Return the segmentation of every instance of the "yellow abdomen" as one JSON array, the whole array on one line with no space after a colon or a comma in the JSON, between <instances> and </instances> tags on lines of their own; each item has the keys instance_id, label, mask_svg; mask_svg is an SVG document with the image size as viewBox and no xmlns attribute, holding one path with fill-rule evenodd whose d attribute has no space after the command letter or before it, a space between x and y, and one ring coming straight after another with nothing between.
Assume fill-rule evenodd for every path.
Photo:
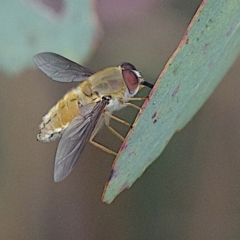
<instances>
[{"instance_id":1,"label":"yellow abdomen","mask_svg":"<svg viewBox=\"0 0 240 240\"><path fill-rule=\"evenodd\" d=\"M93 97L91 91L89 87L89 82L85 81L77 87L68 92L51 110L44 116L42 122L39 127L40 131L37 137L38 140L47 142L55 139L59 137L68 125L71 120L77 115L81 106L93 102L92 97Z\"/></svg>"},{"instance_id":2,"label":"yellow abdomen","mask_svg":"<svg viewBox=\"0 0 240 240\"><path fill-rule=\"evenodd\" d=\"M78 95L76 89L74 89L66 94L48 113L43 117L43 120L40 126L40 131L38 135L37 134L37 139L41 141L47 141L54 140L59 137L72 119L73 117L77 115L79 107L79 93Z\"/></svg>"}]
</instances>

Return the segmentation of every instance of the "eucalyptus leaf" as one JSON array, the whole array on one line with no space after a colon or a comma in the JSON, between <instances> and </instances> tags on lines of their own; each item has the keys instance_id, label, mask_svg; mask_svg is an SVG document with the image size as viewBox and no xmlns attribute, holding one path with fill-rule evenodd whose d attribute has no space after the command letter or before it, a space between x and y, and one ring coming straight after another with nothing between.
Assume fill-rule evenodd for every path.
<instances>
[{"instance_id":1,"label":"eucalyptus leaf","mask_svg":"<svg viewBox=\"0 0 240 240\"><path fill-rule=\"evenodd\" d=\"M125 189L130 187L154 161L161 153L175 132L183 128L206 101L226 73L234 62L240 52L240 0L204 0L192 20L175 52L167 63L150 94L149 99L143 105L142 110L138 115L134 124L135 126L127 135L113 164L110 178L106 184L103 196L103 201L107 203L111 203L117 195Z\"/></svg>"}]
</instances>

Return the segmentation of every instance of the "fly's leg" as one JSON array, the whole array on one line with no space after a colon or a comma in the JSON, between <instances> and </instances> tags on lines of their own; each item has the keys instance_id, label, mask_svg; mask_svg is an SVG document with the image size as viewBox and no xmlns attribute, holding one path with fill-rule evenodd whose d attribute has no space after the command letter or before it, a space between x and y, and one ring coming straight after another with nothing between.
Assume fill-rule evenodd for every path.
<instances>
[{"instance_id":1,"label":"fly's leg","mask_svg":"<svg viewBox=\"0 0 240 240\"><path fill-rule=\"evenodd\" d=\"M114 119L114 120L119 122L131 128L134 126L124 120L117 117L105 111L103 112L105 119L104 118L106 127L109 129L110 133L111 132L122 141L124 141L125 138L114 129L111 127L109 123L110 119ZM95 128L90 138L89 142L94 146L108 153L116 156L117 154L117 153L113 151L94 141L93 140L93 139L97 133L101 126L103 122L103 115L102 115ZM126 102L129 101L139 101L144 100L148 97L143 97L139 98L128 98L120 99L120 101L123 105L130 106L138 110L142 109L138 106L132 103Z\"/></svg>"},{"instance_id":2,"label":"fly's leg","mask_svg":"<svg viewBox=\"0 0 240 240\"><path fill-rule=\"evenodd\" d=\"M106 124L106 126L109 130L111 132L116 136L122 141L124 141L124 137L120 134L114 129L108 124L110 123Z\"/></svg>"},{"instance_id":3,"label":"fly's leg","mask_svg":"<svg viewBox=\"0 0 240 240\"><path fill-rule=\"evenodd\" d=\"M104 119L103 120L103 116L101 116L91 136L89 142L90 143L94 146L102 150L103 151L104 151L115 156L117 155L117 153L109 149L98 143L94 141L93 140L93 139L97 133L100 128L102 124Z\"/></svg>"},{"instance_id":4,"label":"fly's leg","mask_svg":"<svg viewBox=\"0 0 240 240\"><path fill-rule=\"evenodd\" d=\"M120 134L114 129L111 127L109 121L110 123L110 118L115 119L113 120L120 121L118 122L128 125L126 126L131 126L131 125L123 120L116 117L112 115L107 112L104 112L105 118L105 124L106 126L109 130L111 132L122 141L124 141L124 137Z\"/></svg>"},{"instance_id":5,"label":"fly's leg","mask_svg":"<svg viewBox=\"0 0 240 240\"><path fill-rule=\"evenodd\" d=\"M111 127L109 122L110 118L123 124L131 128L134 126L126 121L119 118L105 111L104 110L105 120L105 124L106 126L109 130L111 132L116 136L122 141L124 141L125 138L114 129ZM148 97L142 97L140 98L130 98L120 99L120 103L126 106L130 106L138 110L142 109L138 106L134 104L125 101L133 100L138 101L144 100Z\"/></svg>"},{"instance_id":6,"label":"fly's leg","mask_svg":"<svg viewBox=\"0 0 240 240\"><path fill-rule=\"evenodd\" d=\"M125 98L120 100L123 100L124 102L129 101L140 101L145 100L149 97L148 96L146 97L132 98Z\"/></svg>"},{"instance_id":7,"label":"fly's leg","mask_svg":"<svg viewBox=\"0 0 240 240\"><path fill-rule=\"evenodd\" d=\"M139 112L141 109L142 108L132 103L127 102L125 103L124 104L124 105L132 107L138 110Z\"/></svg>"},{"instance_id":8,"label":"fly's leg","mask_svg":"<svg viewBox=\"0 0 240 240\"><path fill-rule=\"evenodd\" d=\"M124 98L120 99L120 101L123 105L132 107L138 110L139 112L141 109L142 108L138 106L132 103L128 102L129 101L140 101L145 100L149 97L140 97L138 98Z\"/></svg>"},{"instance_id":9,"label":"fly's leg","mask_svg":"<svg viewBox=\"0 0 240 240\"><path fill-rule=\"evenodd\" d=\"M119 122L128 126L128 127L132 127L132 125L124 120L121 119L115 116L114 116L111 114L105 111L104 114L106 116L105 119L105 124L107 120L107 118L109 123L109 118L111 118Z\"/></svg>"},{"instance_id":10,"label":"fly's leg","mask_svg":"<svg viewBox=\"0 0 240 240\"><path fill-rule=\"evenodd\" d=\"M117 155L117 153L111 150L96 142L91 139L93 138L90 138L89 142L94 146L102 150L103 151L115 156Z\"/></svg>"}]
</instances>

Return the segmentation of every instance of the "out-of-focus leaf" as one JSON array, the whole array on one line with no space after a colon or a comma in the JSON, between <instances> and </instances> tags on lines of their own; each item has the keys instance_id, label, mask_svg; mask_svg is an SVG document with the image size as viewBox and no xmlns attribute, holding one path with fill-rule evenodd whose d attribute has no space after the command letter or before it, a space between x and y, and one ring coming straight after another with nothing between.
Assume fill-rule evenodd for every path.
<instances>
[{"instance_id":1,"label":"out-of-focus leaf","mask_svg":"<svg viewBox=\"0 0 240 240\"><path fill-rule=\"evenodd\" d=\"M183 128L204 103L231 66L240 52L240 0L207 0L203 1L191 22L179 46L166 65L150 94L150 100L146 101L143 106L143 110L137 117L135 121L136 127L129 132L113 164L110 178L105 187L103 198L104 202L111 203L118 194L125 189L130 187L141 175L146 169L160 154L176 131Z\"/></svg>"},{"instance_id":2,"label":"out-of-focus leaf","mask_svg":"<svg viewBox=\"0 0 240 240\"><path fill-rule=\"evenodd\" d=\"M47 51L56 52L75 61L82 61L89 54L93 44L93 39L96 27L96 19L93 15L92 2L87 0L55 1L25 0L23 1L2 1L0 9L1 32L0 39L0 70L10 73L16 72L28 66L32 65L32 57L37 53Z\"/></svg>"}]
</instances>

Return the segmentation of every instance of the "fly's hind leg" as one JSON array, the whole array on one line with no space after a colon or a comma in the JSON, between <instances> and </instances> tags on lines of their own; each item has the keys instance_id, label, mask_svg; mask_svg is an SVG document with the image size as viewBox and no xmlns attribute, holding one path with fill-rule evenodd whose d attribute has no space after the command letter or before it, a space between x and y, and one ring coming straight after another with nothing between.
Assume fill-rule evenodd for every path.
<instances>
[{"instance_id":1,"label":"fly's hind leg","mask_svg":"<svg viewBox=\"0 0 240 240\"><path fill-rule=\"evenodd\" d=\"M115 156L117 155L117 153L111 150L106 147L105 147L102 145L92 140L92 138L90 138L89 142L94 146L102 150L103 151Z\"/></svg>"},{"instance_id":2,"label":"fly's hind leg","mask_svg":"<svg viewBox=\"0 0 240 240\"><path fill-rule=\"evenodd\" d=\"M102 115L99 120L89 140L89 144L90 143L94 146L102 150L103 151L104 151L115 156L117 155L117 153L100 144L94 141L93 140L93 139L101 127L102 124L104 119L103 116L104 115Z\"/></svg>"},{"instance_id":3,"label":"fly's hind leg","mask_svg":"<svg viewBox=\"0 0 240 240\"><path fill-rule=\"evenodd\" d=\"M120 134L114 129L111 127L109 121L110 123L110 118L114 118L113 119L127 125L128 127L130 124L121 119L118 118L106 112L104 114L105 119L103 120L105 120L105 124L107 128L108 128L111 133L112 133L122 141L124 141L124 137Z\"/></svg>"}]
</instances>

